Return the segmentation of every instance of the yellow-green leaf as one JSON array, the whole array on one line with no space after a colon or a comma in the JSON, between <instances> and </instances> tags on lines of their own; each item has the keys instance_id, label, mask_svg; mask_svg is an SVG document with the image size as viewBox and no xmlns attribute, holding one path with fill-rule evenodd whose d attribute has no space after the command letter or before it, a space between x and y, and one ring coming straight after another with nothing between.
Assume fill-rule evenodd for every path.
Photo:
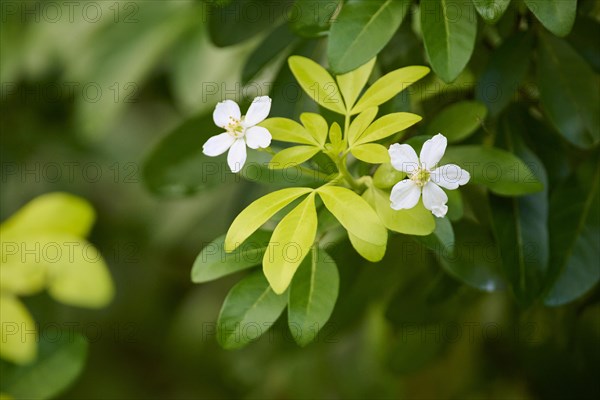
<instances>
[{"instance_id":1,"label":"yellow-green leaf","mask_svg":"<svg viewBox=\"0 0 600 400\"><path fill-rule=\"evenodd\" d=\"M328 125L326 120L320 114L312 113L303 113L300 115L300 119L305 128L309 133L317 142L321 147L325 144L327 138L328 130Z\"/></svg>"},{"instance_id":2,"label":"yellow-green leaf","mask_svg":"<svg viewBox=\"0 0 600 400\"><path fill-rule=\"evenodd\" d=\"M345 188L332 186L326 186L318 189L318 192L326 207L336 218L347 231L361 241L376 247L386 246L387 242L387 230L381 222L376 213L366 201L353 191ZM364 257L372 261L377 261L372 257L372 253L363 251L366 246L354 247Z\"/></svg>"},{"instance_id":3,"label":"yellow-green leaf","mask_svg":"<svg viewBox=\"0 0 600 400\"><path fill-rule=\"evenodd\" d=\"M369 204L375 209L381 220L388 229L399 233L422 236L431 234L435 228L435 221L433 216L430 211L425 208L421 201L412 209L399 210L397 211L392 209L388 193L374 187L370 187L363 195Z\"/></svg>"},{"instance_id":4,"label":"yellow-green leaf","mask_svg":"<svg viewBox=\"0 0 600 400\"><path fill-rule=\"evenodd\" d=\"M375 186L381 189L388 189L392 187L401 180L406 177L406 173L397 170L389 163L385 163L380 166L376 171L373 177L373 182Z\"/></svg>"},{"instance_id":5,"label":"yellow-green leaf","mask_svg":"<svg viewBox=\"0 0 600 400\"><path fill-rule=\"evenodd\" d=\"M273 157L269 163L269 168L274 169L282 169L292 167L303 163L312 157L320 151L319 147L311 146L295 146L283 150L279 152Z\"/></svg>"},{"instance_id":6,"label":"yellow-green leaf","mask_svg":"<svg viewBox=\"0 0 600 400\"><path fill-rule=\"evenodd\" d=\"M278 141L313 145L317 146L319 144L305 128L297 122L290 119L277 117L277 118L268 118L259 125L267 129L268 129L271 134L273 139Z\"/></svg>"},{"instance_id":7,"label":"yellow-green leaf","mask_svg":"<svg viewBox=\"0 0 600 400\"><path fill-rule=\"evenodd\" d=\"M36 325L26 307L15 297L8 294L2 293L0 297L0 316L1 336L0 357L18 364L27 364L35 359L37 351L37 340Z\"/></svg>"},{"instance_id":8,"label":"yellow-green leaf","mask_svg":"<svg viewBox=\"0 0 600 400\"><path fill-rule=\"evenodd\" d=\"M253 202L237 216L231 225L227 233L225 241L225 251L229 252L233 251L253 233L277 212L299 197L314 190L310 188L287 188L274 192L270 193Z\"/></svg>"},{"instance_id":9,"label":"yellow-green leaf","mask_svg":"<svg viewBox=\"0 0 600 400\"><path fill-rule=\"evenodd\" d=\"M429 73L430 69L423 66L409 66L390 72L379 79L371 86L367 90L352 109L351 115L357 114L370 107L377 106L386 102L415 82L422 78Z\"/></svg>"},{"instance_id":10,"label":"yellow-green leaf","mask_svg":"<svg viewBox=\"0 0 600 400\"><path fill-rule=\"evenodd\" d=\"M375 64L376 58L373 58L362 66L350 72L336 77L338 84L346 105L347 110L351 110L362 90L366 84Z\"/></svg>"},{"instance_id":11,"label":"yellow-green leaf","mask_svg":"<svg viewBox=\"0 0 600 400\"><path fill-rule=\"evenodd\" d=\"M374 120L378 112L378 107L372 107L367 109L362 112L354 119L350 125L348 132L348 141L350 145L353 145L355 141L359 138Z\"/></svg>"},{"instance_id":12,"label":"yellow-green leaf","mask_svg":"<svg viewBox=\"0 0 600 400\"><path fill-rule=\"evenodd\" d=\"M62 233L71 234L78 237L86 237L95 221L95 213L91 205L85 199L66 193L56 192L39 196L26 204L0 226L0 231L3 237L16 235L44 233Z\"/></svg>"},{"instance_id":13,"label":"yellow-green leaf","mask_svg":"<svg viewBox=\"0 0 600 400\"><path fill-rule=\"evenodd\" d=\"M311 194L282 219L274 231L267 250L263 258L263 271L273 291L278 294L282 294L288 287L299 265L309 253L315 239L317 228L317 217L313 194Z\"/></svg>"},{"instance_id":14,"label":"yellow-green leaf","mask_svg":"<svg viewBox=\"0 0 600 400\"><path fill-rule=\"evenodd\" d=\"M351 148L351 153L358 159L365 162L375 164L381 164L390 162L390 157L387 148L380 144L372 143L358 145L355 147Z\"/></svg>"},{"instance_id":15,"label":"yellow-green leaf","mask_svg":"<svg viewBox=\"0 0 600 400\"><path fill-rule=\"evenodd\" d=\"M298 56L293 56L288 59L289 66L296 79L305 92L314 100L319 104L328 109L341 114L347 113L338 87L332 76L321 66L309 58Z\"/></svg>"},{"instance_id":16,"label":"yellow-green leaf","mask_svg":"<svg viewBox=\"0 0 600 400\"><path fill-rule=\"evenodd\" d=\"M378 119L369 126L362 135L359 136L354 143L354 145L362 144L376 141L387 137L404 130L418 122L423 118L415 114L403 112L396 113L388 114Z\"/></svg>"},{"instance_id":17,"label":"yellow-green leaf","mask_svg":"<svg viewBox=\"0 0 600 400\"><path fill-rule=\"evenodd\" d=\"M342 143L342 131L340 125L335 122L331 125L329 133L329 138L331 143L336 150L340 150Z\"/></svg>"},{"instance_id":18,"label":"yellow-green leaf","mask_svg":"<svg viewBox=\"0 0 600 400\"><path fill-rule=\"evenodd\" d=\"M2 250L1 251L2 262L0 264L0 290L6 293L10 293L18 295L32 295L44 289L46 282L46 266L35 262L23 262L22 246L26 244L35 246L35 243L29 243L22 241L11 241L1 241ZM30 250L36 247L29 247Z\"/></svg>"},{"instance_id":19,"label":"yellow-green leaf","mask_svg":"<svg viewBox=\"0 0 600 400\"><path fill-rule=\"evenodd\" d=\"M356 251L363 257L367 260L371 262L377 262L381 260L384 256L386 251L386 245L376 245L367 241L361 239L352 233L348 232L350 242Z\"/></svg>"}]
</instances>

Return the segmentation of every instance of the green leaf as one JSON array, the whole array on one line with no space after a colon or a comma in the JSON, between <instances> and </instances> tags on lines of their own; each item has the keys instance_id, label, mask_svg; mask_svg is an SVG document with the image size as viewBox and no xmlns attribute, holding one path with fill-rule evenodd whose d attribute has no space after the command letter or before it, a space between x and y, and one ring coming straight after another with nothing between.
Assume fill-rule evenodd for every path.
<instances>
[{"instance_id":1,"label":"green leaf","mask_svg":"<svg viewBox=\"0 0 600 400\"><path fill-rule=\"evenodd\" d=\"M468 220L463 220L454 224L455 242L453 252L441 251L435 253L438 257L443 268L461 281L473 287L487 292L501 290L506 286L501 270L501 260L497 248L489 231L477 224Z\"/></svg>"},{"instance_id":2,"label":"green leaf","mask_svg":"<svg viewBox=\"0 0 600 400\"><path fill-rule=\"evenodd\" d=\"M303 113L300 115L300 119L305 128L313 137L322 148L326 141L328 133L328 125L326 120L320 114L312 113Z\"/></svg>"},{"instance_id":3,"label":"green leaf","mask_svg":"<svg viewBox=\"0 0 600 400\"><path fill-rule=\"evenodd\" d=\"M411 0L349 0L344 4L331 29L328 46L328 58L331 68L338 74L351 71L367 62L379 53L390 40L402 22L411 4Z\"/></svg>"},{"instance_id":4,"label":"green leaf","mask_svg":"<svg viewBox=\"0 0 600 400\"><path fill-rule=\"evenodd\" d=\"M362 144L376 141L387 137L404 130L422 120L422 117L415 114L402 112L385 115L374 122L363 132L363 134L357 137L354 142L350 142L351 147Z\"/></svg>"},{"instance_id":5,"label":"green leaf","mask_svg":"<svg viewBox=\"0 0 600 400\"><path fill-rule=\"evenodd\" d=\"M253 233L275 214L296 199L305 194L311 193L314 189L306 188L287 188L266 195L253 202L240 213L232 223L227 233L225 241L225 252L232 252L237 248Z\"/></svg>"},{"instance_id":6,"label":"green leaf","mask_svg":"<svg viewBox=\"0 0 600 400\"><path fill-rule=\"evenodd\" d=\"M377 262L383 259L385 255L386 249L386 245L378 245L364 240L355 235L348 231L348 236L353 248L359 253L362 257L371 262Z\"/></svg>"},{"instance_id":7,"label":"green leaf","mask_svg":"<svg viewBox=\"0 0 600 400\"><path fill-rule=\"evenodd\" d=\"M8 394L16 399L47 399L54 398L70 386L74 382L84 369L88 348L88 340L80 334L72 331L60 331L40 335L39 355L34 363L22 366L7 365L3 363L1 367L2 381L0 385L0 391Z\"/></svg>"},{"instance_id":8,"label":"green leaf","mask_svg":"<svg viewBox=\"0 0 600 400\"><path fill-rule=\"evenodd\" d=\"M230 179L233 181L233 175L229 171L224 157L218 158L208 157L202 153L202 146L210 137L221 133L222 129L215 126L210 113L189 119L170 133L156 145L144 162L142 172L144 183L151 192L161 195L189 195L222 184Z\"/></svg>"},{"instance_id":9,"label":"green leaf","mask_svg":"<svg viewBox=\"0 0 600 400\"><path fill-rule=\"evenodd\" d=\"M32 200L21 208L14 214L0 225L0 231L4 238L17 235L50 234L54 233L63 234L68 234L78 237L87 237L95 219L95 213L93 207L84 199L67 193L55 192L39 196Z\"/></svg>"},{"instance_id":10,"label":"green leaf","mask_svg":"<svg viewBox=\"0 0 600 400\"><path fill-rule=\"evenodd\" d=\"M549 284L544 300L545 305L558 306L574 300L590 290L600 280L600 269L598 265L598 255L600 251L600 165L596 158L594 167L588 162L579 169L577 176L573 176L566 180L564 184L555 189L550 200L549 224L550 236L550 255Z\"/></svg>"},{"instance_id":11,"label":"green leaf","mask_svg":"<svg viewBox=\"0 0 600 400\"><path fill-rule=\"evenodd\" d=\"M319 144L313 136L301 125L295 121L290 119L276 117L278 118L268 118L259 125L269 130L273 139L284 142L299 143L315 146L319 146Z\"/></svg>"},{"instance_id":12,"label":"green leaf","mask_svg":"<svg viewBox=\"0 0 600 400\"><path fill-rule=\"evenodd\" d=\"M483 123L487 114L487 110L483 104L476 101L469 101L465 100L453 104L445 108L436 115L427 127L424 134L433 136L441 132L448 139L448 143L455 143L465 139L472 135Z\"/></svg>"},{"instance_id":13,"label":"green leaf","mask_svg":"<svg viewBox=\"0 0 600 400\"><path fill-rule=\"evenodd\" d=\"M515 296L519 303L524 306L530 305L540 296L543 282L547 274L549 252L547 218L548 220L548 194L546 190L532 195L513 198L500 198L495 196L491 198L492 216L495 233L503 263L505 274ZM535 166L538 178L546 188L547 182L546 175L541 162L534 153L525 146L522 140L523 133L512 114L508 114L500 120L500 126L509 150L523 159L529 165Z\"/></svg>"},{"instance_id":14,"label":"green leaf","mask_svg":"<svg viewBox=\"0 0 600 400\"><path fill-rule=\"evenodd\" d=\"M582 148L591 148L600 142L600 125L597 118L600 113L600 92L598 88L600 82L598 77L578 54L564 41L547 34L542 34L540 42L539 51L538 74L541 103L549 119L561 134L571 143Z\"/></svg>"},{"instance_id":15,"label":"green leaf","mask_svg":"<svg viewBox=\"0 0 600 400\"><path fill-rule=\"evenodd\" d=\"M228 254L225 250L225 235L222 236L209 243L205 246L197 257L192 268L191 275L191 280L195 283L202 283L212 281L248 268L261 264L263 256L266 251L271 236L271 232L259 230L253 234L240 246Z\"/></svg>"},{"instance_id":16,"label":"green leaf","mask_svg":"<svg viewBox=\"0 0 600 400\"><path fill-rule=\"evenodd\" d=\"M487 23L495 24L502 16L508 7L511 0L473 0L473 3L477 11L483 18Z\"/></svg>"},{"instance_id":17,"label":"green leaf","mask_svg":"<svg viewBox=\"0 0 600 400\"><path fill-rule=\"evenodd\" d=\"M278 169L289 168L304 163L320 151L319 147L311 146L295 146L283 150L277 153L272 159L269 164L269 168L274 169Z\"/></svg>"},{"instance_id":18,"label":"green leaf","mask_svg":"<svg viewBox=\"0 0 600 400\"><path fill-rule=\"evenodd\" d=\"M316 102L322 106L337 113L342 114L346 113L345 107L338 87L335 81L332 77L325 69L315 62L308 58L300 56L293 56L288 59L289 66L296 79L304 91Z\"/></svg>"},{"instance_id":19,"label":"green leaf","mask_svg":"<svg viewBox=\"0 0 600 400\"><path fill-rule=\"evenodd\" d=\"M330 317L335 305L338 294L339 282L339 276L336 263L324 250L314 247L310 256L303 261L294 277L289 291L288 318L289 328L296 342L301 346L305 346L317 338L319 333Z\"/></svg>"},{"instance_id":20,"label":"green leaf","mask_svg":"<svg viewBox=\"0 0 600 400\"><path fill-rule=\"evenodd\" d=\"M362 112L354 119L350 125L348 132L348 139L349 143L354 143L364 132L371 124L374 120L377 115L378 111L378 107L372 107L367 109Z\"/></svg>"},{"instance_id":21,"label":"green leaf","mask_svg":"<svg viewBox=\"0 0 600 400\"><path fill-rule=\"evenodd\" d=\"M367 144L358 145L350 149L351 153L358 159L365 162L375 164L390 163L390 157L387 148L380 144L372 143Z\"/></svg>"},{"instance_id":22,"label":"green leaf","mask_svg":"<svg viewBox=\"0 0 600 400\"><path fill-rule=\"evenodd\" d=\"M542 1L534 0L525 0L525 3L530 10L545 27L554 34L561 37L566 36L571 30L575 21L577 5L577 0L546 0Z\"/></svg>"},{"instance_id":23,"label":"green leaf","mask_svg":"<svg viewBox=\"0 0 600 400\"><path fill-rule=\"evenodd\" d=\"M447 83L454 81L464 69L471 57L474 47L477 30L477 22L472 5L468 2L456 0L422 0L420 9L421 17L421 26L425 47L434 72Z\"/></svg>"},{"instance_id":24,"label":"green leaf","mask_svg":"<svg viewBox=\"0 0 600 400\"><path fill-rule=\"evenodd\" d=\"M490 111L492 115L498 115L516 96L517 90L523 81L527 73L530 62L530 55L533 49L533 35L525 32L519 32L510 37L497 48L493 53L490 60L479 81L476 88L476 98L484 103Z\"/></svg>"},{"instance_id":25,"label":"green leaf","mask_svg":"<svg viewBox=\"0 0 600 400\"><path fill-rule=\"evenodd\" d=\"M270 27L276 22L279 17L285 15L288 4L284 1L270 3L268 2L257 2L253 0L229 0L226 2L209 2L207 11L208 25L210 36L214 44L220 47L231 46L245 41Z\"/></svg>"},{"instance_id":26,"label":"green leaf","mask_svg":"<svg viewBox=\"0 0 600 400\"><path fill-rule=\"evenodd\" d=\"M435 218L435 228L433 232L426 236L415 236L414 239L428 248L436 252L446 254L450 256L453 254L455 243L454 231L450 222L449 218L445 217L446 218Z\"/></svg>"},{"instance_id":27,"label":"green leaf","mask_svg":"<svg viewBox=\"0 0 600 400\"><path fill-rule=\"evenodd\" d=\"M386 102L429 73L430 69L423 66L408 66L391 72L381 77L369 87L361 97L356 105L352 108L351 115L359 114L368 108L378 106Z\"/></svg>"},{"instance_id":28,"label":"green leaf","mask_svg":"<svg viewBox=\"0 0 600 400\"><path fill-rule=\"evenodd\" d=\"M338 7L339 0L296 0L290 13L290 24L295 33L303 37L309 38L322 36L328 29L330 24L330 20Z\"/></svg>"},{"instance_id":29,"label":"green leaf","mask_svg":"<svg viewBox=\"0 0 600 400\"><path fill-rule=\"evenodd\" d=\"M261 70L273 60L277 58L279 54L285 51L289 46L293 46L298 38L290 31L288 23L284 23L275 29L258 45L245 62L242 72L242 85L245 85L258 75Z\"/></svg>"},{"instance_id":30,"label":"green leaf","mask_svg":"<svg viewBox=\"0 0 600 400\"><path fill-rule=\"evenodd\" d=\"M227 295L220 312L217 324L217 340L224 349L235 349L243 347L263 334L275 323L287 305L287 295L278 295L273 292L262 272L257 272L245 278L234 286Z\"/></svg>"},{"instance_id":31,"label":"green leaf","mask_svg":"<svg viewBox=\"0 0 600 400\"><path fill-rule=\"evenodd\" d=\"M387 229L400 233L419 236L428 235L434 230L435 226L434 218L430 211L425 209L421 201L416 206L411 209L399 210L392 210L389 192L385 192L375 187L371 187L362 195L367 201L376 211L380 219Z\"/></svg>"},{"instance_id":32,"label":"green leaf","mask_svg":"<svg viewBox=\"0 0 600 400\"><path fill-rule=\"evenodd\" d=\"M0 321L2 340L2 346L0 346L0 354L1 358L17 364L28 364L36 358L37 350L37 328L35 322L26 307L17 297L10 294L3 290L0 294ZM5 377L2 373L1 388L4 392ZM23 336L22 332L29 332Z\"/></svg>"},{"instance_id":33,"label":"green leaf","mask_svg":"<svg viewBox=\"0 0 600 400\"><path fill-rule=\"evenodd\" d=\"M594 38L600 37L600 22L590 18L583 17L577 20L577 24L575 24L571 33L567 39L576 51L586 60L596 73L600 73L600 42Z\"/></svg>"},{"instance_id":34,"label":"green leaf","mask_svg":"<svg viewBox=\"0 0 600 400\"><path fill-rule=\"evenodd\" d=\"M375 64L376 58L373 58L365 64L354 70L345 74L336 76L338 84L346 105L347 109L351 110L366 84Z\"/></svg>"},{"instance_id":35,"label":"green leaf","mask_svg":"<svg viewBox=\"0 0 600 400\"><path fill-rule=\"evenodd\" d=\"M357 243L364 242L368 244L379 248L387 246L387 231L380 221L378 216L368 203L356 193L346 188L330 186L325 186L317 190L327 209L333 214L348 233L358 239ZM371 262L380 260L368 254L363 254L360 249L355 246L356 250Z\"/></svg>"},{"instance_id":36,"label":"green leaf","mask_svg":"<svg viewBox=\"0 0 600 400\"><path fill-rule=\"evenodd\" d=\"M447 216L450 221L457 221L462 219L464 212L462 196L460 190L450 190L446 192L448 199L448 211Z\"/></svg>"},{"instance_id":37,"label":"green leaf","mask_svg":"<svg viewBox=\"0 0 600 400\"><path fill-rule=\"evenodd\" d=\"M342 139L342 132L341 128L339 124L334 122L330 127L329 136L330 141L333 147L339 151L341 148L343 144Z\"/></svg>"},{"instance_id":38,"label":"green leaf","mask_svg":"<svg viewBox=\"0 0 600 400\"><path fill-rule=\"evenodd\" d=\"M445 108L434 117L425 130L425 134L433 136L438 133L442 133L447 138L449 143L458 142L465 139L473 134L483 123L487 115L487 109L483 103L472 101L460 101Z\"/></svg>"},{"instance_id":39,"label":"green leaf","mask_svg":"<svg viewBox=\"0 0 600 400\"><path fill-rule=\"evenodd\" d=\"M543 190L543 185L524 162L510 153L500 149L473 145L449 147L439 165L452 163L460 166L471 174L471 182L482 184L497 194L507 196L516 196L535 193Z\"/></svg>"},{"instance_id":40,"label":"green leaf","mask_svg":"<svg viewBox=\"0 0 600 400\"><path fill-rule=\"evenodd\" d=\"M406 173L397 170L389 163L385 163L380 166L376 171L373 177L373 182L376 187L382 189L388 189L392 187L401 180L406 177Z\"/></svg>"},{"instance_id":41,"label":"green leaf","mask_svg":"<svg viewBox=\"0 0 600 400\"><path fill-rule=\"evenodd\" d=\"M314 200L314 193L313 192L280 221L274 231L263 259L263 271L274 292L278 294L285 292L291 282L296 271L300 264L309 253L316 236L318 222Z\"/></svg>"}]
</instances>

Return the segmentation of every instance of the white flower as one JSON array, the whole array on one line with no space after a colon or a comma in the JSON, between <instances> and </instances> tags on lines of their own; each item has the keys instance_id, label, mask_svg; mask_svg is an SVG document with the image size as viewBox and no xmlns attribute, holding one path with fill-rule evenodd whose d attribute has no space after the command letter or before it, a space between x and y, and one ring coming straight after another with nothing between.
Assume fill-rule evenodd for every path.
<instances>
[{"instance_id":1,"label":"white flower","mask_svg":"<svg viewBox=\"0 0 600 400\"><path fill-rule=\"evenodd\" d=\"M267 96L255 97L246 115L242 116L238 104L232 100L228 100L218 103L213 113L213 119L216 125L226 130L226 132L212 137L203 145L203 154L213 157L223 154L228 150L227 162L232 172L236 173L241 170L246 160L246 146L252 149L265 148L269 147L272 137L269 131L265 127L255 126L268 117L271 106L271 99Z\"/></svg>"},{"instance_id":2,"label":"white flower","mask_svg":"<svg viewBox=\"0 0 600 400\"><path fill-rule=\"evenodd\" d=\"M470 174L453 163L433 169L441 159L445 152L447 144L447 140L442 134L438 134L426 141L423 146L419 158L412 146L405 144L393 144L389 149L392 167L407 174L409 179L402 180L393 187L390 197L392 209L396 210L412 208L417 205L422 192L424 206L436 216L441 218L446 215L448 208L446 204L448 198L446 194L440 187L451 190L457 189L459 185L464 185L470 180Z\"/></svg>"}]
</instances>

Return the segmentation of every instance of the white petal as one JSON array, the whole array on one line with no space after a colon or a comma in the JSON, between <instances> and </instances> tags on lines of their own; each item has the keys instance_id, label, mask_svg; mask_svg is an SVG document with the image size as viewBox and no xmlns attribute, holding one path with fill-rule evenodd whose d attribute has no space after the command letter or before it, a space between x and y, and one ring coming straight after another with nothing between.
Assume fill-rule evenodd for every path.
<instances>
[{"instance_id":1,"label":"white petal","mask_svg":"<svg viewBox=\"0 0 600 400\"><path fill-rule=\"evenodd\" d=\"M239 172L242 168L246 160L246 144L243 138L235 140L229 151L227 159L228 164L232 172L235 173Z\"/></svg>"},{"instance_id":2,"label":"white petal","mask_svg":"<svg viewBox=\"0 0 600 400\"><path fill-rule=\"evenodd\" d=\"M397 183L392 189L390 197L391 203L391 208L395 210L405 209L409 209L415 207L419 200L421 193L420 189L412 180L406 179Z\"/></svg>"},{"instance_id":3,"label":"white petal","mask_svg":"<svg viewBox=\"0 0 600 400\"><path fill-rule=\"evenodd\" d=\"M445 152L447 144L447 139L441 134L437 134L432 138L426 141L423 145L420 155L420 161L423 166L429 170L432 170L442 158Z\"/></svg>"},{"instance_id":4,"label":"white petal","mask_svg":"<svg viewBox=\"0 0 600 400\"><path fill-rule=\"evenodd\" d=\"M440 218L445 216L448 209L446 205L448 198L446 194L439 186L434 183L430 181L424 186L423 191L423 203L426 209L430 210L435 216Z\"/></svg>"},{"instance_id":5,"label":"white petal","mask_svg":"<svg viewBox=\"0 0 600 400\"><path fill-rule=\"evenodd\" d=\"M254 149L261 148L266 148L270 145L272 137L269 131L263 127L255 126L247 129L245 135L247 147Z\"/></svg>"},{"instance_id":6,"label":"white petal","mask_svg":"<svg viewBox=\"0 0 600 400\"><path fill-rule=\"evenodd\" d=\"M388 151L391 159L391 164L396 170L404 172L410 175L414 172L419 168L419 160L415 151L410 145L404 144L394 144L390 146Z\"/></svg>"},{"instance_id":7,"label":"white petal","mask_svg":"<svg viewBox=\"0 0 600 400\"><path fill-rule=\"evenodd\" d=\"M263 121L268 115L270 111L271 105L271 98L267 96L261 96L254 99L247 112L244 119L244 126L249 127L253 126Z\"/></svg>"},{"instance_id":8,"label":"white petal","mask_svg":"<svg viewBox=\"0 0 600 400\"><path fill-rule=\"evenodd\" d=\"M462 169L457 165L453 164L448 164L438 168L431 172L431 180L435 183L444 188L452 190L456 189L460 186L465 185L470 179L470 174L466 171Z\"/></svg>"},{"instance_id":9,"label":"white petal","mask_svg":"<svg viewBox=\"0 0 600 400\"><path fill-rule=\"evenodd\" d=\"M231 100L226 100L217 104L213 113L213 119L216 125L222 128L225 128L227 124L231 123L231 118L238 120L242 119L241 118L241 112L239 107L237 103Z\"/></svg>"},{"instance_id":10,"label":"white petal","mask_svg":"<svg viewBox=\"0 0 600 400\"><path fill-rule=\"evenodd\" d=\"M228 150L234 142L235 138L231 135L226 132L221 134L214 136L210 138L204 143L203 148L203 153L208 156L214 157L222 154Z\"/></svg>"}]
</instances>

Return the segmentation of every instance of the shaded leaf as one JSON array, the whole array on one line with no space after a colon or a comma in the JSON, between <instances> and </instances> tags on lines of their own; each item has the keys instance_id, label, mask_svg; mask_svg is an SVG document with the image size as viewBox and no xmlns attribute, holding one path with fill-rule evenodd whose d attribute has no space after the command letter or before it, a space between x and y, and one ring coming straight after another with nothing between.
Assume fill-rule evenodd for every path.
<instances>
[{"instance_id":1,"label":"shaded leaf","mask_svg":"<svg viewBox=\"0 0 600 400\"><path fill-rule=\"evenodd\" d=\"M433 118L425 130L425 134L433 136L441 132L447 139L449 143L459 142L473 134L483 123L487 115L487 110L484 104L473 101L462 101L453 104L445 108Z\"/></svg>"}]
</instances>

